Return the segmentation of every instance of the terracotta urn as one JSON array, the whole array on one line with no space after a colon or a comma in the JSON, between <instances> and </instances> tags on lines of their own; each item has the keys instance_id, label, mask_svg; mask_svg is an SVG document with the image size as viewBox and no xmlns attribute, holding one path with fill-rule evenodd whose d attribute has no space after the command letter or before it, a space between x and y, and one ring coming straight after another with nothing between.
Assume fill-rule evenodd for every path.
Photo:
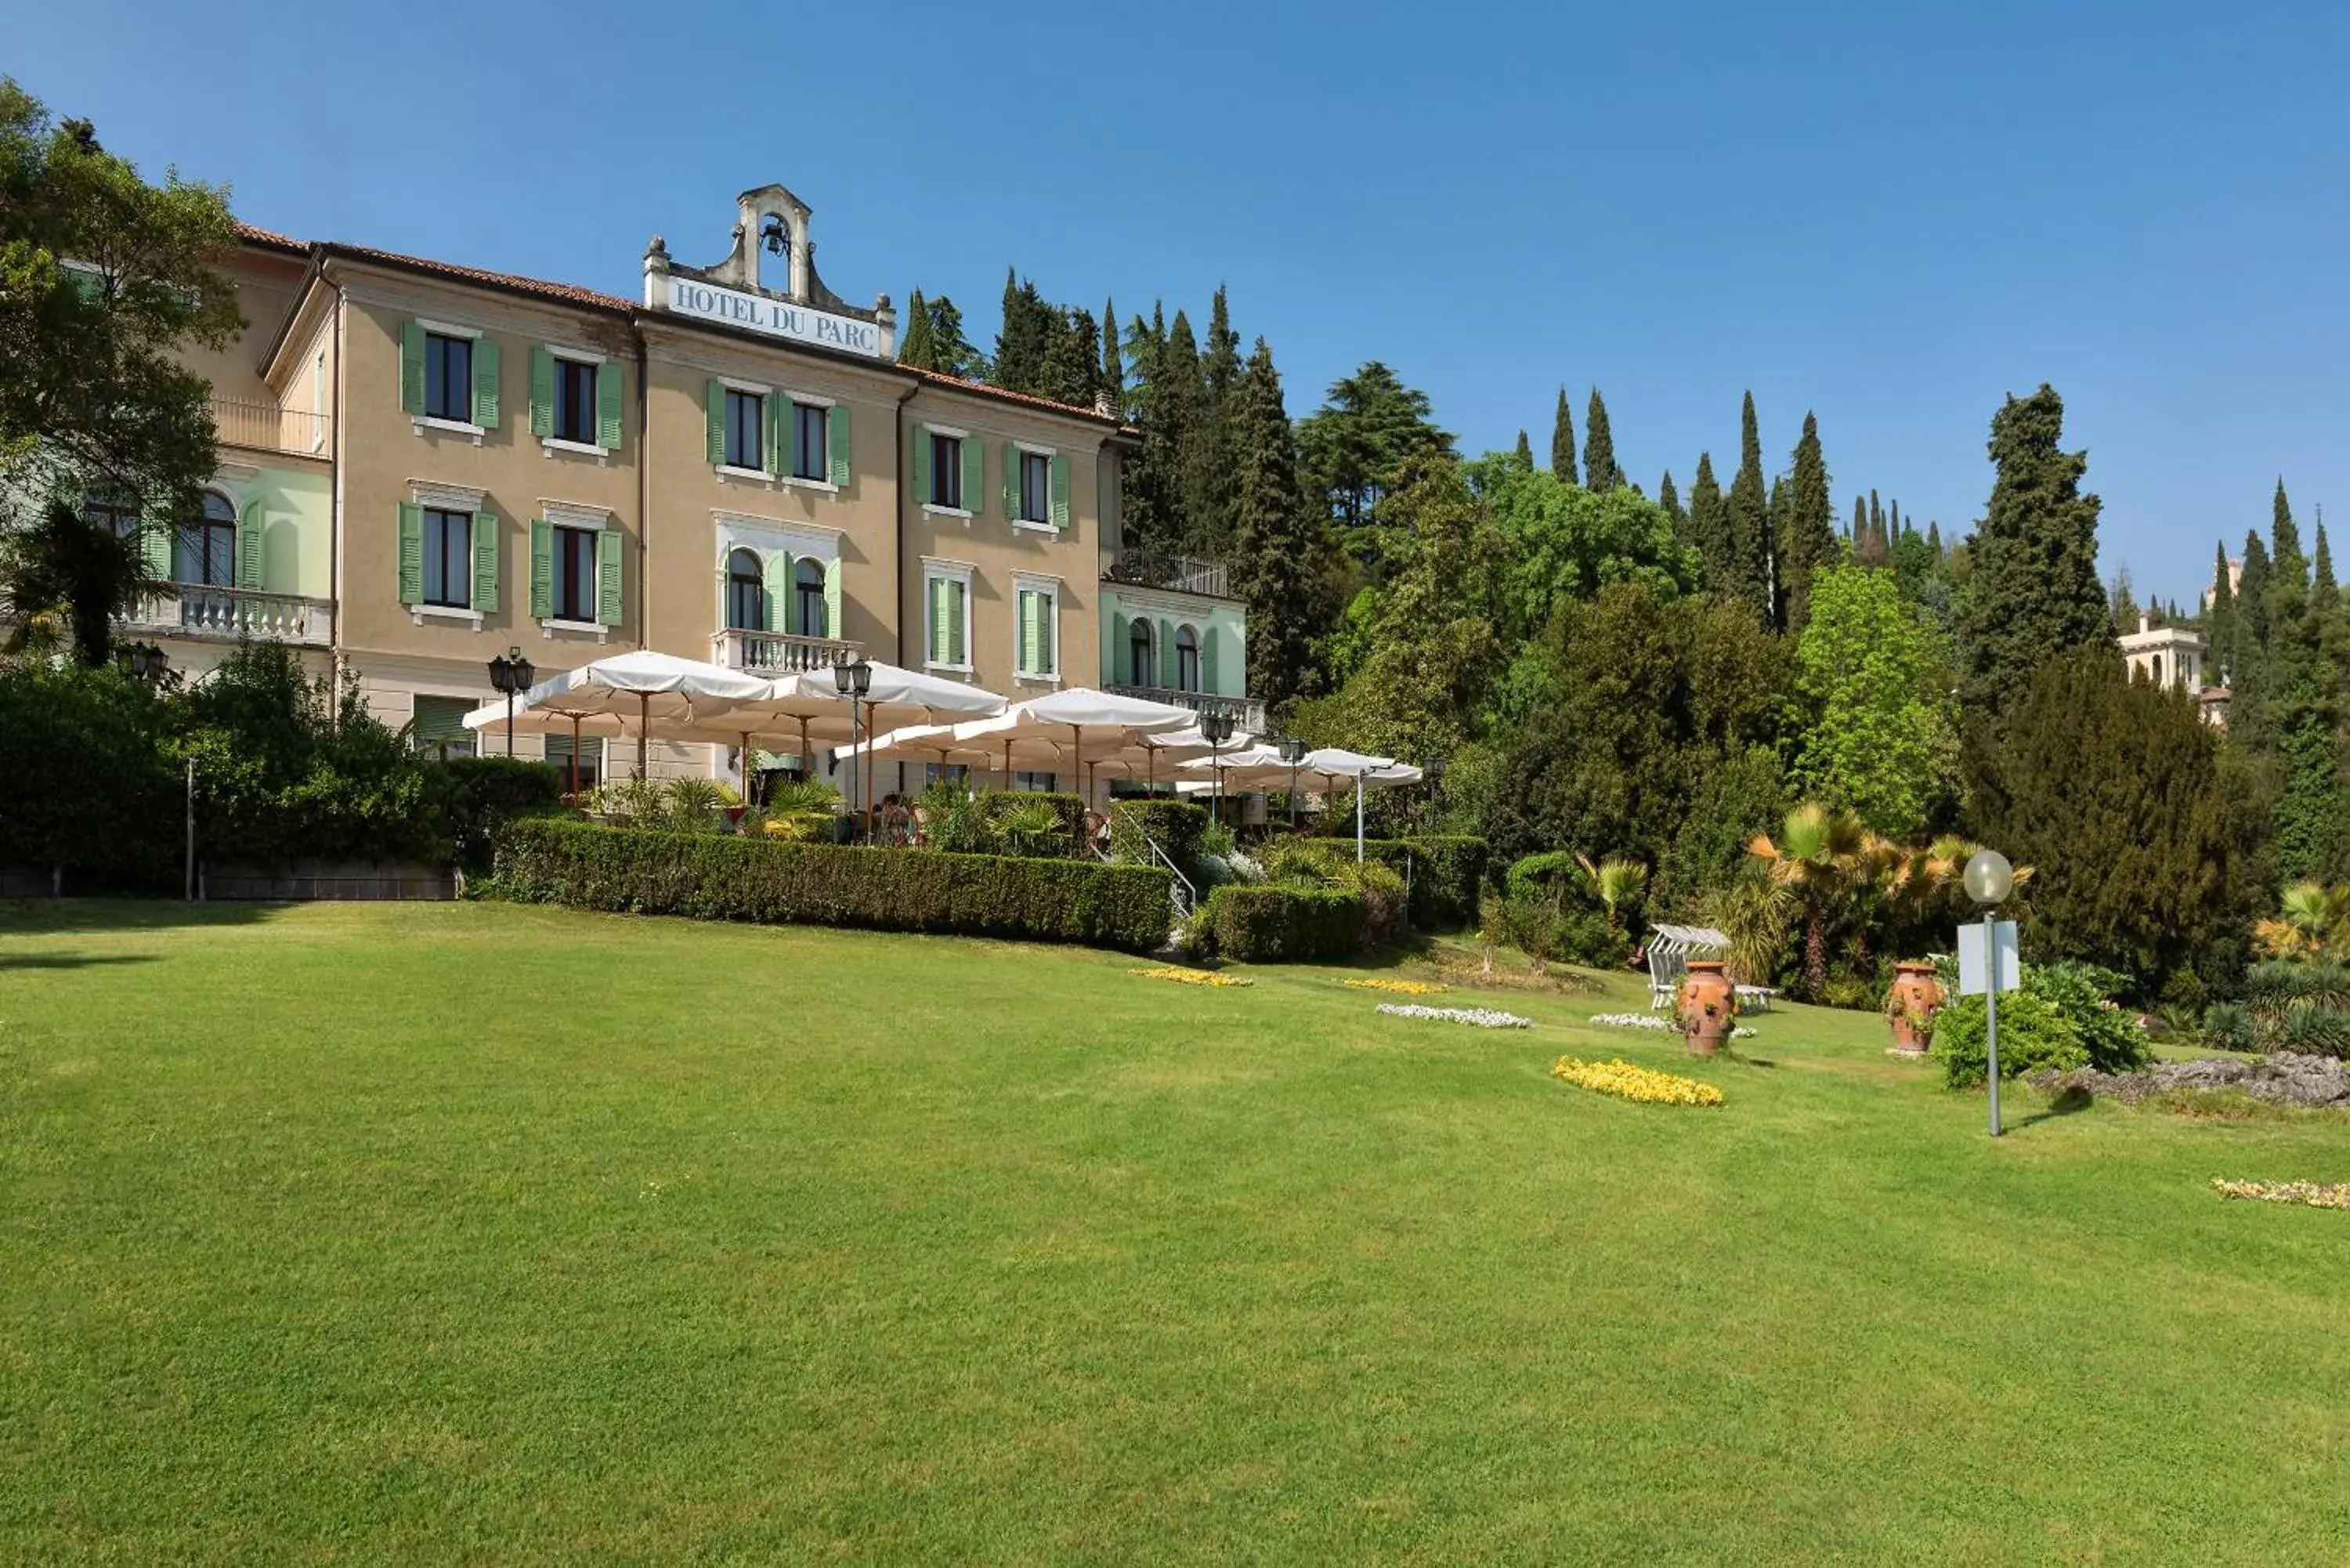
<instances>
[{"instance_id":1,"label":"terracotta urn","mask_svg":"<svg viewBox=\"0 0 2350 1568\"><path fill-rule=\"evenodd\" d=\"M1721 961L1691 961L1677 994L1676 1017L1682 1029L1686 1047L1690 1054L1709 1057L1716 1055L1733 1028L1737 1007L1736 987L1726 973L1726 965Z\"/></svg>"},{"instance_id":2,"label":"terracotta urn","mask_svg":"<svg viewBox=\"0 0 2350 1568\"><path fill-rule=\"evenodd\" d=\"M1934 965L1929 962L1913 961L1897 963L1897 977L1885 1003L1894 1039L1893 1054L1925 1055L1930 1041L1934 1016L1946 999Z\"/></svg>"}]
</instances>

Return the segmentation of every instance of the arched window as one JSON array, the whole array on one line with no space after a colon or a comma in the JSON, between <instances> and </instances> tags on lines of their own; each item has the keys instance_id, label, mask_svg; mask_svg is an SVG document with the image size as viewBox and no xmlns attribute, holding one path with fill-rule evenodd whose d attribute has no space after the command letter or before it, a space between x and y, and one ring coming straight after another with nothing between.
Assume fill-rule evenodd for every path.
<instances>
[{"instance_id":1,"label":"arched window","mask_svg":"<svg viewBox=\"0 0 2350 1568\"><path fill-rule=\"evenodd\" d=\"M1160 677L1155 661L1151 625L1148 619L1139 617L1130 623L1130 676L1132 684L1148 687L1159 685Z\"/></svg>"},{"instance_id":2,"label":"arched window","mask_svg":"<svg viewBox=\"0 0 2350 1568\"><path fill-rule=\"evenodd\" d=\"M2150 656L2150 672L2153 684L2158 687L2163 684L2163 656L2158 652Z\"/></svg>"},{"instance_id":3,"label":"arched window","mask_svg":"<svg viewBox=\"0 0 2350 1568\"><path fill-rule=\"evenodd\" d=\"M182 527L175 545L174 579L182 584L214 587L234 587L235 576L235 512L226 499L209 492L203 497L201 516Z\"/></svg>"},{"instance_id":4,"label":"arched window","mask_svg":"<svg viewBox=\"0 0 2350 1568\"><path fill-rule=\"evenodd\" d=\"M1177 689L1183 691L1196 692L1201 690L1199 636L1194 628L1187 625L1178 628L1176 635L1177 664Z\"/></svg>"},{"instance_id":5,"label":"arched window","mask_svg":"<svg viewBox=\"0 0 2350 1568\"><path fill-rule=\"evenodd\" d=\"M766 627L764 577L758 556L749 549L735 549L729 554L727 570L727 626L737 630L764 630Z\"/></svg>"},{"instance_id":6,"label":"arched window","mask_svg":"<svg viewBox=\"0 0 2350 1568\"><path fill-rule=\"evenodd\" d=\"M802 635L816 637L837 636L837 629L829 628L825 568L822 563L811 557L803 557L795 564L795 627Z\"/></svg>"}]
</instances>

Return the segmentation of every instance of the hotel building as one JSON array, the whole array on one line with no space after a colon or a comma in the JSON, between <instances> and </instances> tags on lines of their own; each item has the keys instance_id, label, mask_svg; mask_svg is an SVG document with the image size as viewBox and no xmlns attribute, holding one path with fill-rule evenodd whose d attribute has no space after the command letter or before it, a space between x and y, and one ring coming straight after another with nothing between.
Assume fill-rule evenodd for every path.
<instances>
[{"instance_id":1,"label":"hotel building","mask_svg":"<svg viewBox=\"0 0 2350 1568\"><path fill-rule=\"evenodd\" d=\"M1119 468L1138 439L1109 407L1076 408L899 365L889 296L860 308L832 293L816 271L808 207L779 184L742 195L729 253L712 267L677 263L657 237L643 256L641 299L338 243L304 243L248 227L232 265L249 327L227 350L189 357L213 384L221 460L202 515L151 538L151 567L181 587L137 607L123 635L161 641L179 670L201 672L244 635L284 639L322 673L355 680L375 713L430 747L470 749L462 714L494 697L487 660L518 645L543 678L608 652L641 647L767 673L816 668L854 653L989 688L1016 701L1065 685L1106 685L1233 713L1244 729L1262 730L1263 706L1245 696L1245 617L1217 565L1122 549ZM657 743L654 772L726 774L735 760L721 748ZM567 740L524 736L516 754L567 760ZM879 789L920 788L920 777L883 766Z\"/></svg>"}]
</instances>

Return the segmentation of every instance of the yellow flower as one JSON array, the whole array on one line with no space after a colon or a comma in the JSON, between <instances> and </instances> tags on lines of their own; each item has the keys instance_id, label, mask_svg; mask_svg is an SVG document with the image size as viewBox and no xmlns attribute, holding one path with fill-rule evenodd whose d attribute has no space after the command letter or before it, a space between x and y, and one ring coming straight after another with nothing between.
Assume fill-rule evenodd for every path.
<instances>
[{"instance_id":1,"label":"yellow flower","mask_svg":"<svg viewBox=\"0 0 2350 1568\"><path fill-rule=\"evenodd\" d=\"M2323 1184L2303 1181L2269 1183L2213 1179L2213 1187L2226 1198L2303 1204L2324 1209L2350 1210L2350 1183Z\"/></svg>"},{"instance_id":2,"label":"yellow flower","mask_svg":"<svg viewBox=\"0 0 2350 1568\"><path fill-rule=\"evenodd\" d=\"M1351 988L1378 991L1409 995L1426 995L1445 992L1450 987L1440 982L1362 977L1345 979L1342 983Z\"/></svg>"},{"instance_id":3,"label":"yellow flower","mask_svg":"<svg viewBox=\"0 0 2350 1568\"><path fill-rule=\"evenodd\" d=\"M1253 982L1248 979L1226 974L1168 966L1157 968L1131 970L1130 973L1139 977L1168 981L1184 984L1217 987L1246 987Z\"/></svg>"},{"instance_id":4,"label":"yellow flower","mask_svg":"<svg viewBox=\"0 0 2350 1568\"><path fill-rule=\"evenodd\" d=\"M1724 1102L1719 1088L1690 1079L1635 1065L1617 1058L1605 1063L1586 1062L1570 1056L1558 1059L1551 1075L1575 1085L1640 1103L1717 1107Z\"/></svg>"}]
</instances>

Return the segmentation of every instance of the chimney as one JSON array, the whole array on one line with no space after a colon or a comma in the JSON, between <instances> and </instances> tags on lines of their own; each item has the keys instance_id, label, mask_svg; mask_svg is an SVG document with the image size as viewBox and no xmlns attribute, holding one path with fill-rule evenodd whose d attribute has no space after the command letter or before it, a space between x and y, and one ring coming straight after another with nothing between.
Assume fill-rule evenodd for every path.
<instances>
[{"instance_id":1,"label":"chimney","mask_svg":"<svg viewBox=\"0 0 2350 1568\"><path fill-rule=\"evenodd\" d=\"M2142 609L2138 615L2138 625L2137 629L2140 634L2146 634L2150 628L2150 613Z\"/></svg>"}]
</instances>

